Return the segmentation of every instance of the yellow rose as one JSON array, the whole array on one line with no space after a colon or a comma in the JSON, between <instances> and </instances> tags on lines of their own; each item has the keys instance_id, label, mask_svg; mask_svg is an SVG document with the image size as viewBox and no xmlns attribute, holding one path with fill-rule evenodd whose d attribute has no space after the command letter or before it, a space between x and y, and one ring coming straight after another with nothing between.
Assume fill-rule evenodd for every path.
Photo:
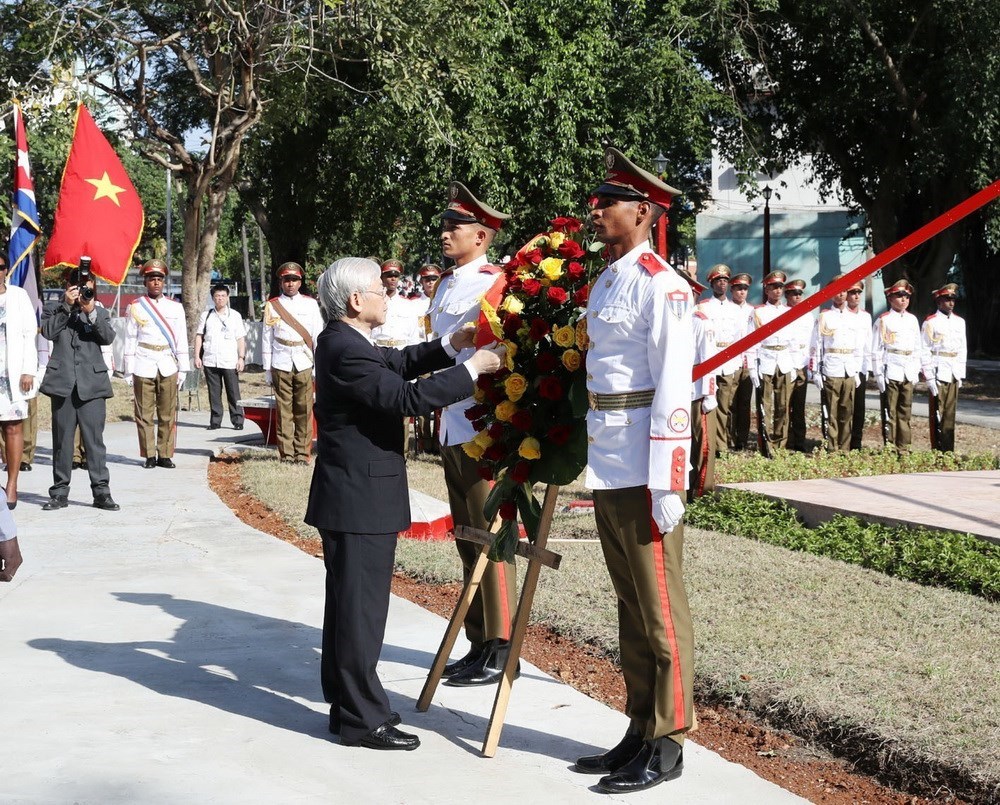
<instances>
[{"instance_id":1,"label":"yellow rose","mask_svg":"<svg viewBox=\"0 0 1000 805\"><path fill-rule=\"evenodd\" d=\"M541 457L540 445L539 441L532 437L526 437L521 443L518 449L518 454L523 458L530 460L536 460Z\"/></svg>"},{"instance_id":2,"label":"yellow rose","mask_svg":"<svg viewBox=\"0 0 1000 805\"><path fill-rule=\"evenodd\" d=\"M577 348L581 350L586 350L589 345L589 337L587 331L587 321L585 317L581 317L576 324L575 339Z\"/></svg>"},{"instance_id":3,"label":"yellow rose","mask_svg":"<svg viewBox=\"0 0 1000 805\"><path fill-rule=\"evenodd\" d=\"M561 244L565 241L566 235L561 232L553 232L549 234L549 245L552 250L557 250Z\"/></svg>"},{"instance_id":4,"label":"yellow rose","mask_svg":"<svg viewBox=\"0 0 1000 805\"><path fill-rule=\"evenodd\" d=\"M553 332L553 339L558 346L565 348L573 346L576 340L576 334L573 327L568 325L563 327L557 327Z\"/></svg>"},{"instance_id":5,"label":"yellow rose","mask_svg":"<svg viewBox=\"0 0 1000 805\"><path fill-rule=\"evenodd\" d=\"M505 400L498 404L495 410L495 415L498 420L502 422L509 422L510 420L517 411L517 407L511 400Z\"/></svg>"},{"instance_id":6,"label":"yellow rose","mask_svg":"<svg viewBox=\"0 0 1000 805\"><path fill-rule=\"evenodd\" d=\"M506 348L505 361L505 366L507 370L513 372L514 370L514 357L518 350L517 344L508 340L502 342Z\"/></svg>"},{"instance_id":7,"label":"yellow rose","mask_svg":"<svg viewBox=\"0 0 1000 805\"><path fill-rule=\"evenodd\" d=\"M484 450L492 445L494 440L485 429L482 431L478 432L472 441L484 449Z\"/></svg>"},{"instance_id":8,"label":"yellow rose","mask_svg":"<svg viewBox=\"0 0 1000 805\"><path fill-rule=\"evenodd\" d=\"M482 456L485 450L480 446L474 442L467 442L462 445L464 452L473 459L478 461Z\"/></svg>"},{"instance_id":9,"label":"yellow rose","mask_svg":"<svg viewBox=\"0 0 1000 805\"><path fill-rule=\"evenodd\" d=\"M510 295L506 297L501 305L501 309L502 309L512 314L520 314L524 308L524 304L516 296Z\"/></svg>"},{"instance_id":10,"label":"yellow rose","mask_svg":"<svg viewBox=\"0 0 1000 805\"><path fill-rule=\"evenodd\" d=\"M510 375L505 379L504 384L505 391L509 400L516 403L523 395L527 388L527 380L522 374L515 373Z\"/></svg>"},{"instance_id":11,"label":"yellow rose","mask_svg":"<svg viewBox=\"0 0 1000 805\"><path fill-rule=\"evenodd\" d=\"M473 392L473 398L475 401L480 403L484 401L486 397L484 390L476 386Z\"/></svg>"},{"instance_id":12,"label":"yellow rose","mask_svg":"<svg viewBox=\"0 0 1000 805\"><path fill-rule=\"evenodd\" d=\"M581 355L576 349L567 349L562 356L562 362L565 368L570 371L575 371L580 368L581 362Z\"/></svg>"},{"instance_id":13,"label":"yellow rose","mask_svg":"<svg viewBox=\"0 0 1000 805\"><path fill-rule=\"evenodd\" d=\"M551 257L542 260L539 267L544 277L550 281L554 281L560 278L563 273L563 266L564 260L560 258Z\"/></svg>"}]
</instances>

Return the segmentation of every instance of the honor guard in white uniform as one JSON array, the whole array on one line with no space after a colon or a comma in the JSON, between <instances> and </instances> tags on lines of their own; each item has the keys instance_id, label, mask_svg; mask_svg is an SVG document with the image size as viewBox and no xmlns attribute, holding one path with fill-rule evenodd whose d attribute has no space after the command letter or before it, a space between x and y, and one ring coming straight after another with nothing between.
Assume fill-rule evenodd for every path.
<instances>
[{"instance_id":1,"label":"honor guard in white uniform","mask_svg":"<svg viewBox=\"0 0 1000 805\"><path fill-rule=\"evenodd\" d=\"M314 343L323 326L322 317L316 300L300 292L304 274L302 267L293 261L280 265L277 272L281 293L267 302L264 306L262 336L262 360L266 381L274 390L277 416L277 441L280 460L309 464L313 432L312 428Z\"/></svg>"},{"instance_id":2,"label":"honor guard in white uniform","mask_svg":"<svg viewBox=\"0 0 1000 805\"><path fill-rule=\"evenodd\" d=\"M399 284L403 267L399 260L393 259L384 262L381 267L381 280L386 292L387 312L385 324L372 329L372 337L377 345L399 349L426 340L421 328L423 311L418 302L408 299L399 292Z\"/></svg>"},{"instance_id":3,"label":"honor guard in white uniform","mask_svg":"<svg viewBox=\"0 0 1000 805\"><path fill-rule=\"evenodd\" d=\"M186 319L182 304L166 298L162 292L168 273L166 262L153 258L143 264L140 271L147 293L128 306L125 316L127 321L123 359L125 380L133 384L135 417L138 433L140 455L145 458L144 468L175 468L172 458L175 448L178 393L190 368Z\"/></svg>"},{"instance_id":4,"label":"honor guard in white uniform","mask_svg":"<svg viewBox=\"0 0 1000 805\"><path fill-rule=\"evenodd\" d=\"M751 367L751 380L762 398L763 416L762 427L770 430L767 435L772 446L782 447L786 444L789 424L788 409L791 386L795 376L796 362L794 354L794 332L788 327L779 330L760 342L753 351L753 363ZM784 313L788 309L782 302L782 295L787 276L783 271L777 270L769 273L763 280L766 302L755 308L752 320L754 329L758 329Z\"/></svg>"},{"instance_id":5,"label":"honor guard in white uniform","mask_svg":"<svg viewBox=\"0 0 1000 805\"><path fill-rule=\"evenodd\" d=\"M899 452L909 451L911 443L911 410L914 385L918 379L921 366L920 327L916 317L906 311L914 288L907 280L900 280L885 290L891 309L882 314L874 323L872 339L872 356L873 370L882 399L884 415L887 419L887 445L894 445Z\"/></svg>"},{"instance_id":6,"label":"honor guard in white uniform","mask_svg":"<svg viewBox=\"0 0 1000 805\"><path fill-rule=\"evenodd\" d=\"M864 281L857 281L847 290L847 315L856 317L855 325L865 334L864 347L864 355L859 376L859 384L854 396L854 409L851 427L850 450L859 450L862 446L866 414L865 391L868 377L871 372L871 335L873 323L871 315L862 304L862 296L864 292Z\"/></svg>"},{"instance_id":7,"label":"honor guard in white uniform","mask_svg":"<svg viewBox=\"0 0 1000 805\"><path fill-rule=\"evenodd\" d=\"M423 340L431 340L431 332L429 308L442 272L441 266L429 263L422 265L418 272L418 285L422 294L412 301L418 311L419 319L419 330ZM415 421L416 449L417 453L439 454L437 436L439 413L435 412L430 415L417 417Z\"/></svg>"},{"instance_id":8,"label":"honor guard in white uniform","mask_svg":"<svg viewBox=\"0 0 1000 805\"><path fill-rule=\"evenodd\" d=\"M749 437L750 416L753 388L750 376L749 357L756 352L742 352L740 359L740 367L734 374L734 394L729 417L727 439L728 446L731 451L741 451L746 449ZM739 310L738 316L743 325L742 334L748 334L752 328L752 319L754 308L746 299L752 280L748 273L740 273L733 276L730 282L730 292L734 306ZM722 441L719 445L721 450Z\"/></svg>"},{"instance_id":9,"label":"honor guard in white uniform","mask_svg":"<svg viewBox=\"0 0 1000 805\"><path fill-rule=\"evenodd\" d=\"M717 427L718 404L717 399L721 377L712 372L694 381L692 390L691 425L692 430L691 469L687 498L689 502L715 489L715 461L720 444L717 440L719 431ZM706 361L720 351L720 339L716 327L720 322L712 317L710 311L716 299L708 299L697 304L692 319L694 331L695 349L695 365ZM678 268L678 272L690 285L695 299L707 289L693 275Z\"/></svg>"},{"instance_id":10,"label":"honor guard in white uniform","mask_svg":"<svg viewBox=\"0 0 1000 805\"><path fill-rule=\"evenodd\" d=\"M807 373L810 343L815 323L815 316L811 313L799 317L787 327L791 331L790 345L790 353L793 359L795 371L789 393L789 423L783 447L804 452L806 448L805 440L806 434L805 407L808 384ZM788 307L793 307L802 301L805 287L805 282L799 278L786 283L784 287L784 296Z\"/></svg>"},{"instance_id":11,"label":"honor guard in white uniform","mask_svg":"<svg viewBox=\"0 0 1000 805\"><path fill-rule=\"evenodd\" d=\"M941 451L953 451L957 396L966 374L967 348L967 337L965 321L953 312L958 289L956 284L948 283L933 293L938 310L926 318L921 329L921 362L929 393L931 439L932 447Z\"/></svg>"},{"instance_id":12,"label":"honor guard in white uniform","mask_svg":"<svg viewBox=\"0 0 1000 805\"><path fill-rule=\"evenodd\" d=\"M821 312L815 325L810 345L809 366L810 377L820 391L827 418L827 450L847 452L850 446L856 389L860 384L860 374L864 365L870 342L870 327L865 319L847 308L847 291L834 295L831 307Z\"/></svg>"},{"instance_id":13,"label":"honor guard in white uniform","mask_svg":"<svg viewBox=\"0 0 1000 805\"><path fill-rule=\"evenodd\" d=\"M593 489L597 530L618 601L620 655L627 695L628 730L618 745L603 754L578 758L575 770L603 775L597 787L608 794L642 790L679 776L683 769L683 741L693 724L693 632L682 572L684 502L690 471L692 374L695 352L693 315L695 298L688 284L649 248L651 226L666 212L676 191L628 160L619 150L610 147L605 153L606 179L595 191L591 220L598 239L606 244L609 264L594 284L585 314L589 341L586 363L589 400L587 486Z\"/></svg>"},{"instance_id":14,"label":"honor guard in white uniform","mask_svg":"<svg viewBox=\"0 0 1000 805\"><path fill-rule=\"evenodd\" d=\"M711 320L714 337L714 354L734 343L748 333L748 315L740 306L731 301L727 295L731 280L729 267L720 263L709 270L707 280L712 290L712 297L698 304L699 310ZM716 425L716 436L714 441L717 453L725 448L734 449L730 437L732 411L739 383L743 374L744 360L742 354L732 358L718 368L716 395L718 406L715 413Z\"/></svg>"},{"instance_id":15,"label":"honor guard in white uniform","mask_svg":"<svg viewBox=\"0 0 1000 805\"><path fill-rule=\"evenodd\" d=\"M442 274L428 312L432 339L478 321L481 309L481 298L498 279L501 270L487 261L487 249L508 216L479 201L462 183L454 182L449 187L450 202L442 215L442 253L456 262L454 268ZM508 655L516 576L514 563L490 562L466 616L464 626L471 648L466 655L445 667L446 684L460 687L493 684L499 681ZM482 511L490 486L479 474L477 462L466 454L461 445L473 439L476 433L465 413L475 402L470 398L442 409L439 438L451 513L455 526L464 525L486 530L490 527ZM479 545L458 540L456 546L463 565L463 574L468 580L480 552ZM459 353L456 362L467 360L475 350L470 348Z\"/></svg>"}]
</instances>

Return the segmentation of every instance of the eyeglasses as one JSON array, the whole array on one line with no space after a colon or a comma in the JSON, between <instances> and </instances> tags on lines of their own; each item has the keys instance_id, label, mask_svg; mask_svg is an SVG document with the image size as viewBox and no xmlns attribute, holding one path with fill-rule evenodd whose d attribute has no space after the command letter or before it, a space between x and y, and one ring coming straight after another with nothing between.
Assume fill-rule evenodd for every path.
<instances>
[{"instance_id":1,"label":"eyeglasses","mask_svg":"<svg viewBox=\"0 0 1000 805\"><path fill-rule=\"evenodd\" d=\"M436 281L439 279L439 275L429 275L420 278L421 283L422 282Z\"/></svg>"},{"instance_id":2,"label":"eyeglasses","mask_svg":"<svg viewBox=\"0 0 1000 805\"><path fill-rule=\"evenodd\" d=\"M803 290L786 290L784 294L791 296L799 296L803 295Z\"/></svg>"},{"instance_id":3,"label":"eyeglasses","mask_svg":"<svg viewBox=\"0 0 1000 805\"><path fill-rule=\"evenodd\" d=\"M847 291L848 296L849 295L858 295L862 292L858 289L851 289Z\"/></svg>"}]
</instances>

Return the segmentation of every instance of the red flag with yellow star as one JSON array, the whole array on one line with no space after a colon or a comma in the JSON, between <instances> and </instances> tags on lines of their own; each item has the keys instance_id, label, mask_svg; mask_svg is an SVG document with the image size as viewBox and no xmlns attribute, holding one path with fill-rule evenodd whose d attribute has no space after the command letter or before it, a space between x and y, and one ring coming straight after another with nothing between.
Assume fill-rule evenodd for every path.
<instances>
[{"instance_id":1,"label":"red flag with yellow star","mask_svg":"<svg viewBox=\"0 0 1000 805\"><path fill-rule=\"evenodd\" d=\"M119 158L84 105L80 104L77 109L74 136L62 179L52 234L44 258L43 267L78 266L81 255L89 255L92 259L92 273L117 286L125 279L143 230L144 214L141 201Z\"/></svg>"}]
</instances>

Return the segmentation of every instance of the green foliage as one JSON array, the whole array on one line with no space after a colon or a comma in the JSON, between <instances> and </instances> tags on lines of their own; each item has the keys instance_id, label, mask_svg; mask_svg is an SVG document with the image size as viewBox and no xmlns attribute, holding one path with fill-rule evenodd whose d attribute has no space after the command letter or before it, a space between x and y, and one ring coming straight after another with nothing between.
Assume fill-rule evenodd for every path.
<instances>
[{"instance_id":1,"label":"green foliage","mask_svg":"<svg viewBox=\"0 0 1000 805\"><path fill-rule=\"evenodd\" d=\"M939 586L980 596L991 601L1000 601L1000 547L971 535L864 522L857 518L837 515L830 521L811 529L802 524L786 502L739 490L698 499L688 507L686 522L695 527L742 536L793 550L829 557L925 585Z\"/></svg>"},{"instance_id":2,"label":"green foliage","mask_svg":"<svg viewBox=\"0 0 1000 805\"><path fill-rule=\"evenodd\" d=\"M775 450L773 459L768 459L756 453L725 454L716 461L716 481L721 484L850 477L943 471L991 470L1000 468L1000 461L994 454L982 453L964 455L927 450L913 451L901 456L890 450L867 448L862 450L831 454L821 449L809 454L792 451Z\"/></svg>"}]
</instances>

